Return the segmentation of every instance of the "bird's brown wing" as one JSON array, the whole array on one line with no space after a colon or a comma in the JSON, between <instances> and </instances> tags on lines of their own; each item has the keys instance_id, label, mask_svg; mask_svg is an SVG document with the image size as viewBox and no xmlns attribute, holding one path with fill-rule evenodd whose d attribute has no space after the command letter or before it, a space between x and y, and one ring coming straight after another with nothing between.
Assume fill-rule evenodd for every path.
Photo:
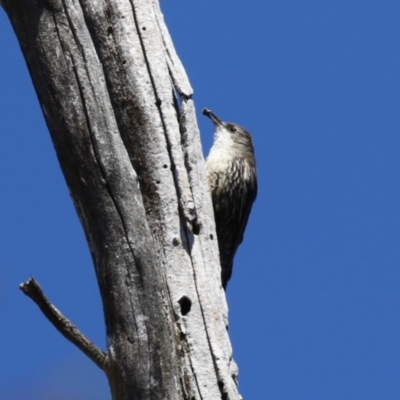
<instances>
[{"instance_id":1,"label":"bird's brown wing","mask_svg":"<svg viewBox=\"0 0 400 400\"><path fill-rule=\"evenodd\" d=\"M254 179L248 181L243 185L243 189L241 191L241 199L240 210L238 220L238 232L237 239L235 243L235 250L241 244L243 240L244 234L252 207L257 195L258 186L256 177L254 175Z\"/></svg>"},{"instance_id":2,"label":"bird's brown wing","mask_svg":"<svg viewBox=\"0 0 400 400\"><path fill-rule=\"evenodd\" d=\"M230 173L228 177L223 174L213 173L209 175L209 183L213 201L221 263L222 270L221 272L223 285L226 289L226 285L232 274L233 259L237 249L243 239L244 230L245 230L251 209L257 193L257 182L254 174L254 179L247 181L242 180L244 173L242 163L238 163L229 169ZM229 184L224 180L229 178Z\"/></svg>"},{"instance_id":3,"label":"bird's brown wing","mask_svg":"<svg viewBox=\"0 0 400 400\"><path fill-rule=\"evenodd\" d=\"M232 238L230 260L230 264L228 268L225 272L225 276L223 280L223 286L226 288L227 283L231 277L234 257L239 246L243 242L244 234L246 228L253 204L256 198L258 189L256 177L254 176L255 179L250 180L243 183L238 190L237 204L234 207L233 215L236 215L232 223L232 230L234 234Z\"/></svg>"}]
</instances>

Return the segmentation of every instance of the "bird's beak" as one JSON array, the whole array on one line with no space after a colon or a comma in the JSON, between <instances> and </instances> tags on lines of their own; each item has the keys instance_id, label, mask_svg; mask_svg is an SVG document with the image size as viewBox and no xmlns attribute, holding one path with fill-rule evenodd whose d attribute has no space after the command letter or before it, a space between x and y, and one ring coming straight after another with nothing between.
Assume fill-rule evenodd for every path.
<instances>
[{"instance_id":1,"label":"bird's beak","mask_svg":"<svg viewBox=\"0 0 400 400\"><path fill-rule=\"evenodd\" d=\"M224 124L222 122L211 110L204 108L202 111L203 115L204 115L210 118L215 125L220 125Z\"/></svg>"}]
</instances>

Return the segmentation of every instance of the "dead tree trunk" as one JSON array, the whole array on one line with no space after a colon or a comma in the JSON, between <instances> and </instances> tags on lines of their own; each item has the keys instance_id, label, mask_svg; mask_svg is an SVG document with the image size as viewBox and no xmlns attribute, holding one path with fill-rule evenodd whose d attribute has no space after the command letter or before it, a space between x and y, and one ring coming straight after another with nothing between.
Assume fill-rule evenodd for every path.
<instances>
[{"instance_id":1,"label":"dead tree trunk","mask_svg":"<svg viewBox=\"0 0 400 400\"><path fill-rule=\"evenodd\" d=\"M65 178L87 237L95 267L103 304L107 338L107 351L103 353L81 335L45 298L39 287L28 282L21 288L35 300L48 317L64 335L76 344L104 370L109 380L113 399L193 400L240 399L236 383L237 372L227 332L227 306L221 284L218 252L211 201L208 191L190 84L175 51L156 0L0 0L12 23L31 75Z\"/></svg>"}]
</instances>

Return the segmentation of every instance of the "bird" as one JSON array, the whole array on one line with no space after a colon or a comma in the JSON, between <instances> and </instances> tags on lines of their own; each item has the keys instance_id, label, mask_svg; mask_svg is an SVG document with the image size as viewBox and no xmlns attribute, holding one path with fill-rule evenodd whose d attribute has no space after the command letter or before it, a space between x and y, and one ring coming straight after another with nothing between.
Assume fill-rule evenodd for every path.
<instances>
[{"instance_id":1,"label":"bird","mask_svg":"<svg viewBox=\"0 0 400 400\"><path fill-rule=\"evenodd\" d=\"M257 176L254 150L251 134L238 124L224 122L214 114L211 110L204 108L202 112L205 116L209 117L215 126L214 141L206 160L206 172L213 205L217 237L220 256L222 286L225 291L232 274L233 260L238 247L242 243L245 230L252 207L257 195Z\"/></svg>"}]
</instances>

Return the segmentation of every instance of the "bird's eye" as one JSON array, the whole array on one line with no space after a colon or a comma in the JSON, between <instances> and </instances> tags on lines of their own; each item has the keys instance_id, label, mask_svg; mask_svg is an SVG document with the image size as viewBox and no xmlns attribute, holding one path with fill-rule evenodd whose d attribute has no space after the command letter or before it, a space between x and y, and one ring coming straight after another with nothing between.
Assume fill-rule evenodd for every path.
<instances>
[{"instance_id":1,"label":"bird's eye","mask_svg":"<svg viewBox=\"0 0 400 400\"><path fill-rule=\"evenodd\" d=\"M235 126L231 126L230 129L231 132L236 132L237 130Z\"/></svg>"}]
</instances>

